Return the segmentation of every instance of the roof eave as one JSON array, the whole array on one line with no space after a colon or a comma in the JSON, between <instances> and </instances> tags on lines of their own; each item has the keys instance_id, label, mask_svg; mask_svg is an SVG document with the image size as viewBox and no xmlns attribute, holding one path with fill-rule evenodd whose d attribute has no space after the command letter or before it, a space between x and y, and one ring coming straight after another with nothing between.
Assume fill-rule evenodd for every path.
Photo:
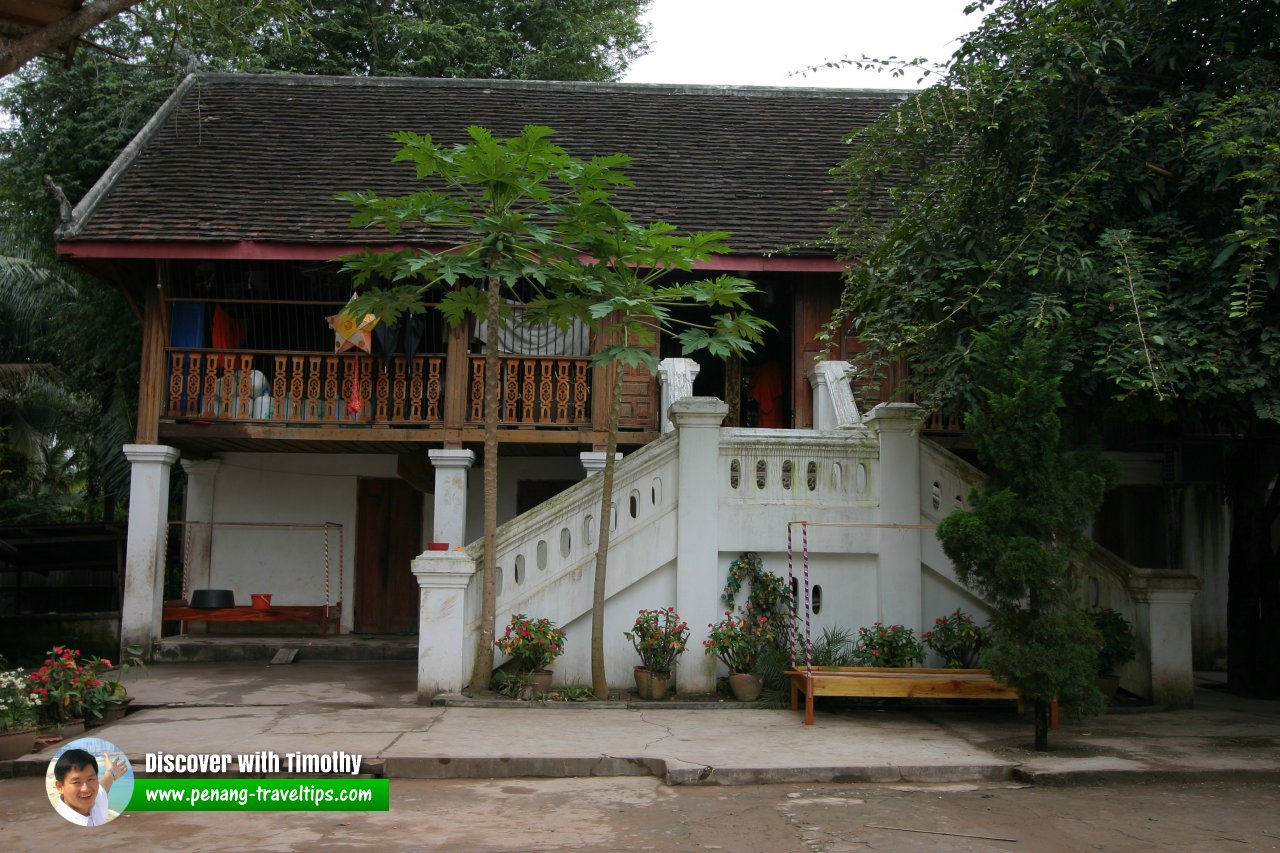
<instances>
[{"instance_id":1,"label":"roof eave","mask_svg":"<svg viewBox=\"0 0 1280 853\"><path fill-rule=\"evenodd\" d=\"M133 138L88 192L84 195L73 209L71 219L55 229L55 239L59 241L78 236L87 221L102 200L110 191L119 177L131 166L172 112L196 83L197 74L188 74Z\"/></svg>"},{"instance_id":2,"label":"roof eave","mask_svg":"<svg viewBox=\"0 0 1280 853\"><path fill-rule=\"evenodd\" d=\"M371 248L382 250L406 248L410 244L368 246L357 244L264 242L247 240L219 242L189 241L142 241L60 240L57 244L58 255L70 261L101 260L239 260L264 261L327 262ZM736 253L716 256L695 264L696 269L715 271L840 272L845 268L844 262L832 255L794 255L778 253ZM418 246L433 251L446 251L448 246Z\"/></svg>"}]
</instances>

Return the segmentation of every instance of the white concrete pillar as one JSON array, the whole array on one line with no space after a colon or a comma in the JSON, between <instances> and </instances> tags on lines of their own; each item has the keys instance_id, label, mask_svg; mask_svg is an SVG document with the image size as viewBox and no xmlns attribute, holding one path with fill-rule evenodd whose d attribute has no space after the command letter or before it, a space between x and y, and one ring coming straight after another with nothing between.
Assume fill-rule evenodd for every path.
<instances>
[{"instance_id":1,"label":"white concrete pillar","mask_svg":"<svg viewBox=\"0 0 1280 853\"><path fill-rule=\"evenodd\" d=\"M676 608L690 627L688 650L679 660L676 683L681 694L714 693L717 658L703 654L703 645L708 633L708 627L722 616L720 597L723 585L719 564L718 519L719 515L719 429L728 411L728 406L717 398L690 397L674 402L670 408L670 418L679 432L678 467L678 516L676 562Z\"/></svg>"},{"instance_id":2,"label":"white concrete pillar","mask_svg":"<svg viewBox=\"0 0 1280 853\"><path fill-rule=\"evenodd\" d=\"M895 528L888 525L918 525L922 524L920 496L918 424L919 408L912 404L884 403L873 408L863 422L877 431L880 439L879 508L878 528L877 589L878 618L886 624L900 624L920 634L922 621L921 529L911 527Z\"/></svg>"},{"instance_id":3,"label":"white concrete pillar","mask_svg":"<svg viewBox=\"0 0 1280 853\"><path fill-rule=\"evenodd\" d=\"M188 594L191 589L209 588L212 532L210 524L214 519L214 507L216 475L221 463L219 459L194 460L182 459L181 464L186 474L186 488L183 537L189 585Z\"/></svg>"},{"instance_id":4,"label":"white concrete pillar","mask_svg":"<svg viewBox=\"0 0 1280 853\"><path fill-rule=\"evenodd\" d=\"M435 470L434 519L432 527L432 542L446 543L453 547L466 544L467 514L467 491L468 471L475 464L475 451L461 449L430 449L427 454Z\"/></svg>"},{"instance_id":5,"label":"white concrete pillar","mask_svg":"<svg viewBox=\"0 0 1280 853\"><path fill-rule=\"evenodd\" d=\"M590 452L588 451L579 453L581 463L588 477L601 472L604 470L607 454L604 452ZM615 461L620 461L623 457L623 453L615 453Z\"/></svg>"},{"instance_id":6,"label":"white concrete pillar","mask_svg":"<svg viewBox=\"0 0 1280 853\"><path fill-rule=\"evenodd\" d=\"M1135 629L1139 646L1150 655L1150 686L1148 696L1154 704L1170 707L1187 707L1194 704L1194 687L1191 620L1191 604L1200 586L1199 580L1193 576L1179 572L1152 573L1141 578L1141 587L1136 589L1130 584L1130 595L1135 607ZM1144 685L1133 685L1134 691L1142 695ZM1125 678L1120 683L1130 689Z\"/></svg>"},{"instance_id":7,"label":"white concrete pillar","mask_svg":"<svg viewBox=\"0 0 1280 853\"><path fill-rule=\"evenodd\" d=\"M806 373L813 392L813 422L815 430L831 430L860 426L861 420L848 377L853 369L848 361L819 361Z\"/></svg>"},{"instance_id":8,"label":"white concrete pillar","mask_svg":"<svg viewBox=\"0 0 1280 853\"><path fill-rule=\"evenodd\" d=\"M155 641L159 639L163 602L165 537L167 533L169 480L171 467L180 454L176 449L167 446L128 444L122 450L132 465L125 567L125 579L121 613L121 648L135 646L142 649L144 657L149 657Z\"/></svg>"},{"instance_id":9,"label":"white concrete pillar","mask_svg":"<svg viewBox=\"0 0 1280 853\"><path fill-rule=\"evenodd\" d=\"M693 383L701 368L694 360L685 358L667 358L660 362L658 372L660 388L660 401L661 429L664 434L675 429L669 414L670 406L676 401L693 397Z\"/></svg>"},{"instance_id":10,"label":"white concrete pillar","mask_svg":"<svg viewBox=\"0 0 1280 853\"><path fill-rule=\"evenodd\" d=\"M466 589L476 571L476 563L465 551L428 551L413 560L411 567L420 587L418 668L417 673L418 702L427 703L438 693L458 693L468 681L467 663L474 659L474 653L466 648L471 639L466 636Z\"/></svg>"}]
</instances>

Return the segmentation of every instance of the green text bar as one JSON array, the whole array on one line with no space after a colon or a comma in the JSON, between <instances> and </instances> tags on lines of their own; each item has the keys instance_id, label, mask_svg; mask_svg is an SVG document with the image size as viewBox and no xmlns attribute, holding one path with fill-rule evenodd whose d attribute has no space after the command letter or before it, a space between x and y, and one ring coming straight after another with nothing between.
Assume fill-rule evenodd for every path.
<instances>
[{"instance_id":1,"label":"green text bar","mask_svg":"<svg viewBox=\"0 0 1280 853\"><path fill-rule=\"evenodd\" d=\"M137 780L127 811L389 811L389 782L385 779L165 779L141 778Z\"/></svg>"}]
</instances>

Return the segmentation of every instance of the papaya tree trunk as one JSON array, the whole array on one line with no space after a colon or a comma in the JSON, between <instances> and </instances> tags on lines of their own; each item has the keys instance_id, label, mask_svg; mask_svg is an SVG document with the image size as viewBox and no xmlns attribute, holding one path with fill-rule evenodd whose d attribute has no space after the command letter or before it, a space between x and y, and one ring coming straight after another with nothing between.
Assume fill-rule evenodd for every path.
<instances>
[{"instance_id":1,"label":"papaya tree trunk","mask_svg":"<svg viewBox=\"0 0 1280 853\"><path fill-rule=\"evenodd\" d=\"M1036 751L1045 751L1049 749L1048 740L1050 725L1051 702L1038 699L1034 703L1035 731L1035 738L1034 747Z\"/></svg>"},{"instance_id":2,"label":"papaya tree trunk","mask_svg":"<svg viewBox=\"0 0 1280 853\"><path fill-rule=\"evenodd\" d=\"M498 332L500 317L500 278L490 275L487 284L486 329L484 392L483 531L484 552L481 617L475 659L469 687L473 693L487 689L494 666L494 641L496 634L496 552L498 471L499 369Z\"/></svg>"},{"instance_id":3,"label":"papaya tree trunk","mask_svg":"<svg viewBox=\"0 0 1280 853\"><path fill-rule=\"evenodd\" d=\"M611 383L611 393L605 463L602 474L599 531L595 563L591 628L591 664L593 692L597 699L607 699L608 693L604 655L604 615L606 596L607 562L610 541L615 463L620 416L622 389L621 377L615 377L615 381Z\"/></svg>"}]
</instances>

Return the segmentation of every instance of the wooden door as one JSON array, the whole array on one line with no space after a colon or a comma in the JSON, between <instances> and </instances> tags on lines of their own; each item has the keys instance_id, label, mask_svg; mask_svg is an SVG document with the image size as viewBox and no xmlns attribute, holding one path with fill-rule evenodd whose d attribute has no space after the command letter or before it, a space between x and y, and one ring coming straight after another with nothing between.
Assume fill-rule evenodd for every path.
<instances>
[{"instance_id":1,"label":"wooden door","mask_svg":"<svg viewBox=\"0 0 1280 853\"><path fill-rule=\"evenodd\" d=\"M834 345L818 342L815 337L831 319L841 299L841 281L837 278L812 276L803 280L803 286L796 288L794 301L791 388L793 422L787 426L799 429L812 428L812 390L806 375L818 356L827 351L833 357L838 351Z\"/></svg>"},{"instance_id":2,"label":"wooden door","mask_svg":"<svg viewBox=\"0 0 1280 853\"><path fill-rule=\"evenodd\" d=\"M354 619L355 631L371 633L412 633L416 631L419 595L418 585L411 571L411 561L422 551L422 494L401 479L359 479L358 484Z\"/></svg>"}]
</instances>

